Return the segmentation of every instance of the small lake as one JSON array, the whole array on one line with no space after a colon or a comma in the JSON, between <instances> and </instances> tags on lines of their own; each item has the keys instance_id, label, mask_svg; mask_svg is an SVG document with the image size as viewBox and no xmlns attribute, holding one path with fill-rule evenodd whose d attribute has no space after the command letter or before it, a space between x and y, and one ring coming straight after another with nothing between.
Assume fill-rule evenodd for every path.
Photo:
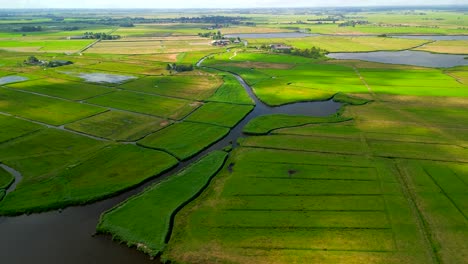
<instances>
[{"instance_id":1,"label":"small lake","mask_svg":"<svg viewBox=\"0 0 468 264\"><path fill-rule=\"evenodd\" d=\"M25 81L29 79L30 78L19 76L5 76L0 78L0 85L2 85L12 83Z\"/></svg>"},{"instance_id":2,"label":"small lake","mask_svg":"<svg viewBox=\"0 0 468 264\"><path fill-rule=\"evenodd\" d=\"M393 52L385 51L355 53L331 53L326 56L335 59L360 60L393 64L400 64L417 66L428 67L445 68L464 65L468 65L468 60L465 59L466 55L437 54L421 51L414 51L407 50L403 51L397 51Z\"/></svg>"},{"instance_id":3,"label":"small lake","mask_svg":"<svg viewBox=\"0 0 468 264\"><path fill-rule=\"evenodd\" d=\"M102 73L80 73L78 76L88 82L99 83L109 83L118 84L128 80L134 79L137 77L131 76L121 75Z\"/></svg>"}]
</instances>

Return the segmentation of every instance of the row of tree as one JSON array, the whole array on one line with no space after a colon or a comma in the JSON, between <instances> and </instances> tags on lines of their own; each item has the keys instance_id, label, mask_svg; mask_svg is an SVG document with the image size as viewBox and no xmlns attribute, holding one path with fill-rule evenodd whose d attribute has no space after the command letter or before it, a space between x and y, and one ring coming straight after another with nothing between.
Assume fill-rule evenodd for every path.
<instances>
[{"instance_id":1,"label":"row of tree","mask_svg":"<svg viewBox=\"0 0 468 264\"><path fill-rule=\"evenodd\" d=\"M180 72L188 71L192 71L194 68L192 64L181 64L171 63L166 65L166 70Z\"/></svg>"},{"instance_id":2,"label":"row of tree","mask_svg":"<svg viewBox=\"0 0 468 264\"><path fill-rule=\"evenodd\" d=\"M85 32L84 35L84 39L95 39L108 40L112 40L119 39L122 37L119 35L114 35L108 34L101 32L96 33L90 32Z\"/></svg>"}]
</instances>

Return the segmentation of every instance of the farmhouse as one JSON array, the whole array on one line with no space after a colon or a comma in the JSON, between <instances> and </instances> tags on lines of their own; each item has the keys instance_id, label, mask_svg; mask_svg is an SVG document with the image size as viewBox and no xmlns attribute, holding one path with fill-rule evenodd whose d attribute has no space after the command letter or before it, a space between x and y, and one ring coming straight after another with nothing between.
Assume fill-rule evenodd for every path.
<instances>
[{"instance_id":1,"label":"farmhouse","mask_svg":"<svg viewBox=\"0 0 468 264\"><path fill-rule=\"evenodd\" d=\"M281 44L271 44L270 47L272 50L279 51L290 51L292 48L293 47Z\"/></svg>"},{"instance_id":2,"label":"farmhouse","mask_svg":"<svg viewBox=\"0 0 468 264\"><path fill-rule=\"evenodd\" d=\"M211 42L213 46L225 46L231 43L231 41L227 39L222 39L218 40L214 40Z\"/></svg>"}]
</instances>

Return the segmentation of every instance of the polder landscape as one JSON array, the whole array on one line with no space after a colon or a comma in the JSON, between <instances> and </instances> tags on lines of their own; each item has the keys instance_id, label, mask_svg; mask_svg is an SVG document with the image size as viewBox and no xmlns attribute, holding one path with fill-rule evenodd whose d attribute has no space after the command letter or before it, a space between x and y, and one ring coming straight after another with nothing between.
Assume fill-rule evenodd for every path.
<instances>
[{"instance_id":1,"label":"polder landscape","mask_svg":"<svg viewBox=\"0 0 468 264\"><path fill-rule=\"evenodd\" d=\"M0 256L2 263L393 263L468 263L468 6L315 8L223 9L0 9Z\"/></svg>"}]
</instances>

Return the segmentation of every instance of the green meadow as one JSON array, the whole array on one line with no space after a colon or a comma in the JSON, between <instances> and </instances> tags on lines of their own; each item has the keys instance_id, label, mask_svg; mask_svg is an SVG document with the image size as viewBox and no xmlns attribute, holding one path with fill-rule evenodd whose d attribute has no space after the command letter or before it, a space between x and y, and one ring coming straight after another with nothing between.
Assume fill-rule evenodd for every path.
<instances>
[{"instance_id":1,"label":"green meadow","mask_svg":"<svg viewBox=\"0 0 468 264\"><path fill-rule=\"evenodd\" d=\"M427 35L467 35L468 22L462 8L380 9L370 7L332 10L300 9L218 10L125 10L113 11L9 10L0 24L0 163L21 173L20 182L0 166L0 216L12 216L4 223L11 224L19 214L26 220L33 214L80 205L79 211L103 210L99 220L94 213L82 214L74 229L90 234L87 223L98 223L96 235L105 234L162 262L179 263L319 263L464 264L468 258L468 111L468 67L431 68L353 60L336 60L325 57L326 52L415 51L468 56L466 40L437 40ZM210 34L253 33L319 33L306 37L242 38L240 42L222 46L212 46ZM341 108L325 117L313 116L302 109L297 115L289 104L304 101L304 107L318 101L333 109L340 102ZM91 236L74 245L73 251L90 253L74 256L77 262L90 262L81 258L104 252ZM113 34L115 39L83 39L86 32ZM275 52L267 47L271 44L291 45L293 52ZM130 191L136 195L108 200L96 207L85 206ZM6 244L20 248L27 255L32 249L7 237ZM314 47L327 50L317 56L298 51ZM56 60L72 61L70 65L54 67L46 62ZM71 244L57 240L65 255ZM6 254L5 262L16 263L13 254ZM395 38L397 34L419 35L414 38ZM42 63L26 63L33 55ZM37 239L37 232L29 230L31 239ZM137 187L146 183L148 187L141 191ZM75 240L64 231L68 241ZM57 250L52 242L49 251Z\"/></svg>"}]
</instances>

